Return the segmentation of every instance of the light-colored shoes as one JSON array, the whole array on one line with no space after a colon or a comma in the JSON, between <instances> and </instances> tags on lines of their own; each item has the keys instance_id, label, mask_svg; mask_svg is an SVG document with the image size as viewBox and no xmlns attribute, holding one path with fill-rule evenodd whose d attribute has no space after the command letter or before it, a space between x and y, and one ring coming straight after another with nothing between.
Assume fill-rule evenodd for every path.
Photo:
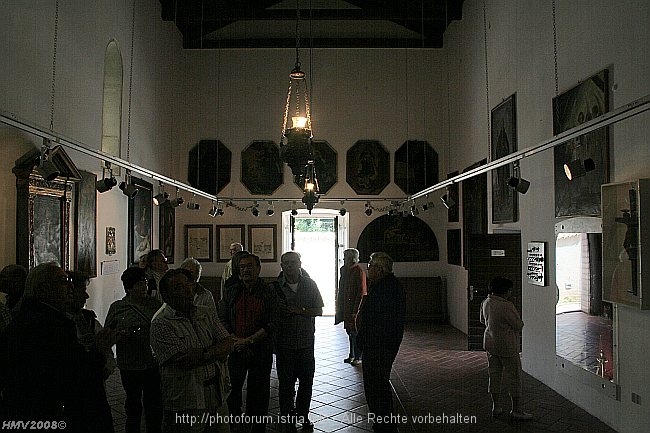
<instances>
[{"instance_id":1,"label":"light-colored shoes","mask_svg":"<svg viewBox=\"0 0 650 433\"><path fill-rule=\"evenodd\" d=\"M511 414L510 415L513 420L522 421L528 421L533 419L533 415L529 413L525 412L519 412L513 411L509 413Z\"/></svg>"}]
</instances>

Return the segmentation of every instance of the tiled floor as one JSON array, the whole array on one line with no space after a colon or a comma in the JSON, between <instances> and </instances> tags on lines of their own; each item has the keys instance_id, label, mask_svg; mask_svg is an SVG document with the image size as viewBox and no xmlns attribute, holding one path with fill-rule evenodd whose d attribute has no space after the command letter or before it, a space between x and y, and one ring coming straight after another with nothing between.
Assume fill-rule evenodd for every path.
<instances>
[{"instance_id":1,"label":"tiled floor","mask_svg":"<svg viewBox=\"0 0 650 433\"><path fill-rule=\"evenodd\" d=\"M491 406L487 392L487 364L484 352L466 352L466 336L449 325L409 324L393 371L392 382L395 389L397 412L408 420L400 425L400 432L552 432L561 431L599 433L614 431L532 377L524 374L524 409L534 414L533 422L514 422L507 419L493 419L490 415ZM317 318L316 355L316 371L310 417L319 432L366 433L372 430L366 419L368 410L363 392L362 369L342 362L348 353L348 338L341 326L333 326L333 317ZM108 387L117 433L124 432L123 392L117 372L109 379ZM277 379L273 370L270 414L274 417L278 415ZM268 430L273 432L275 426L271 425Z\"/></svg>"}]
</instances>

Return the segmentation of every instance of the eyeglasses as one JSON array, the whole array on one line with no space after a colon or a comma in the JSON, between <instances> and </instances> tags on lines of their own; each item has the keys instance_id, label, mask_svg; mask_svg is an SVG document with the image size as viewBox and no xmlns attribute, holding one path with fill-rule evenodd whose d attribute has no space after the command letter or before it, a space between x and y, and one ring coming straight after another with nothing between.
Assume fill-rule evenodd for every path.
<instances>
[{"instance_id":1,"label":"eyeglasses","mask_svg":"<svg viewBox=\"0 0 650 433\"><path fill-rule=\"evenodd\" d=\"M55 281L59 284L63 284L67 285L72 284L73 281L71 277L67 276L63 277L62 277Z\"/></svg>"}]
</instances>

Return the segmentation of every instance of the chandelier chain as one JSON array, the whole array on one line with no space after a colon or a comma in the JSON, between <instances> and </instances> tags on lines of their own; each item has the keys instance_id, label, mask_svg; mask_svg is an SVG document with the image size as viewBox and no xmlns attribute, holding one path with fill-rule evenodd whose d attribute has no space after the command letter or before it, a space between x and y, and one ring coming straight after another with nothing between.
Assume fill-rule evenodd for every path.
<instances>
[{"instance_id":1,"label":"chandelier chain","mask_svg":"<svg viewBox=\"0 0 650 433\"><path fill-rule=\"evenodd\" d=\"M295 63L298 68L300 65L299 55L300 45L300 7L299 0L296 0L296 61Z\"/></svg>"},{"instance_id":2,"label":"chandelier chain","mask_svg":"<svg viewBox=\"0 0 650 433\"><path fill-rule=\"evenodd\" d=\"M57 56L58 34L59 8L59 0L57 0L55 4L54 36L53 37L53 48L52 71L51 96L50 97L50 131L54 130L53 129L53 123L55 107L55 100L56 78L56 60Z\"/></svg>"}]
</instances>

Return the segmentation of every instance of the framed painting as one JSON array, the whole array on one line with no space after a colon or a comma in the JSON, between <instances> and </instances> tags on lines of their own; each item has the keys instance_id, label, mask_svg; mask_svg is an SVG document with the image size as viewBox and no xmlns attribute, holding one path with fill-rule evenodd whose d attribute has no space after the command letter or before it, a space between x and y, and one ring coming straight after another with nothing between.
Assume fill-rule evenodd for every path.
<instances>
[{"instance_id":1,"label":"framed painting","mask_svg":"<svg viewBox=\"0 0 650 433\"><path fill-rule=\"evenodd\" d=\"M75 198L75 234L76 238L75 247L75 270L86 274L89 278L93 278L97 276L96 256L97 243L96 214L96 191L95 187L97 176L93 173L84 171L80 171L81 177Z\"/></svg>"},{"instance_id":2,"label":"framed painting","mask_svg":"<svg viewBox=\"0 0 650 433\"><path fill-rule=\"evenodd\" d=\"M273 224L267 225L248 225L248 250L259 257L262 262L277 262L277 225Z\"/></svg>"},{"instance_id":3,"label":"framed painting","mask_svg":"<svg viewBox=\"0 0 650 433\"><path fill-rule=\"evenodd\" d=\"M185 237L185 257L192 257L201 262L213 262L213 226L210 224L196 224L194 225L184 225Z\"/></svg>"},{"instance_id":4,"label":"framed painting","mask_svg":"<svg viewBox=\"0 0 650 433\"><path fill-rule=\"evenodd\" d=\"M162 205L164 206L159 206L159 247L163 252L169 264L174 264L175 236L175 208L171 206Z\"/></svg>"},{"instance_id":5,"label":"framed painting","mask_svg":"<svg viewBox=\"0 0 650 433\"><path fill-rule=\"evenodd\" d=\"M66 269L69 269L69 244L68 240L71 196L68 192L69 185L52 184L46 186L33 188L29 203L29 265L30 269L40 264L50 262L56 262Z\"/></svg>"},{"instance_id":6,"label":"framed painting","mask_svg":"<svg viewBox=\"0 0 650 433\"><path fill-rule=\"evenodd\" d=\"M116 254L116 232L114 227L106 227L105 250L105 254L110 256Z\"/></svg>"},{"instance_id":7,"label":"framed painting","mask_svg":"<svg viewBox=\"0 0 650 433\"><path fill-rule=\"evenodd\" d=\"M280 158L280 151L278 145L271 141L254 141L241 152L241 182L248 190L252 194L257 194L270 195L283 184L284 165Z\"/></svg>"},{"instance_id":8,"label":"framed painting","mask_svg":"<svg viewBox=\"0 0 650 433\"><path fill-rule=\"evenodd\" d=\"M244 241L245 226L243 225L216 225L217 233L216 232L217 247L217 262L227 262L231 259L230 246L233 243L239 243L245 246Z\"/></svg>"},{"instance_id":9,"label":"framed painting","mask_svg":"<svg viewBox=\"0 0 650 433\"><path fill-rule=\"evenodd\" d=\"M574 216L601 216L601 185L608 182L609 172L608 127L603 127L554 147L554 175L555 217ZM581 82L576 86L553 99L553 130L554 136L604 114L609 111L608 70L606 69ZM576 161L583 163L588 159L593 160L594 170L581 177L576 177L570 181L565 174L564 165Z\"/></svg>"},{"instance_id":10,"label":"framed painting","mask_svg":"<svg viewBox=\"0 0 650 433\"><path fill-rule=\"evenodd\" d=\"M373 140L359 140L347 151L346 158L346 181L355 192L360 195L379 195L386 187L390 182L390 155L381 142Z\"/></svg>"},{"instance_id":11,"label":"framed painting","mask_svg":"<svg viewBox=\"0 0 650 433\"><path fill-rule=\"evenodd\" d=\"M153 202L152 201L152 184L139 178L131 177L134 186L138 187L138 192L133 199L129 200L128 205L128 260L129 266L137 266L141 256L148 253L152 248L151 238L153 222L152 213Z\"/></svg>"},{"instance_id":12,"label":"framed painting","mask_svg":"<svg viewBox=\"0 0 650 433\"><path fill-rule=\"evenodd\" d=\"M401 145L395 152L394 173L394 182L398 186L407 194L413 194L426 188L438 183L438 154L427 141L412 140L408 140Z\"/></svg>"},{"instance_id":13,"label":"framed painting","mask_svg":"<svg viewBox=\"0 0 650 433\"><path fill-rule=\"evenodd\" d=\"M495 107L491 112L491 157L492 161L499 159L513 153L517 150L516 107L516 94L513 94ZM516 222L518 218L518 201L517 192L507 184L513 173L513 164L511 163L497 168L491 171L492 195L492 223Z\"/></svg>"},{"instance_id":14,"label":"framed painting","mask_svg":"<svg viewBox=\"0 0 650 433\"><path fill-rule=\"evenodd\" d=\"M319 189L320 194L327 194L332 187L337 183L337 152L326 140L313 140L314 156L314 162L316 169L316 173ZM294 176L294 183L302 190L304 186L304 176Z\"/></svg>"}]
</instances>

